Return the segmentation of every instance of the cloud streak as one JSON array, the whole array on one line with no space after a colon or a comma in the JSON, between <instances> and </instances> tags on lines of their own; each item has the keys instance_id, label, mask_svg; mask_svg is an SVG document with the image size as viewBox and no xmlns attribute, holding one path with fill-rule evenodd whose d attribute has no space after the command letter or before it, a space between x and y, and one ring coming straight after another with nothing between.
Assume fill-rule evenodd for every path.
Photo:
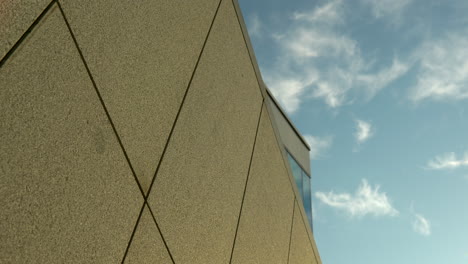
<instances>
[{"instance_id":1,"label":"cloud streak","mask_svg":"<svg viewBox=\"0 0 468 264\"><path fill-rule=\"evenodd\" d=\"M316 9L306 12L293 12L293 20L300 20L319 23L332 24L343 23L342 8L342 0L335 0L327 3L322 6L316 8Z\"/></svg>"},{"instance_id":2,"label":"cloud streak","mask_svg":"<svg viewBox=\"0 0 468 264\"><path fill-rule=\"evenodd\" d=\"M454 152L450 152L435 157L435 158L431 160L427 163L427 167L428 169L437 170L450 169L454 169L465 166L468 166L468 152L466 152L462 158L457 158L455 153Z\"/></svg>"},{"instance_id":3,"label":"cloud streak","mask_svg":"<svg viewBox=\"0 0 468 264\"><path fill-rule=\"evenodd\" d=\"M419 214L415 213L414 215L414 219L412 225L414 231L424 236L428 236L431 235L431 226L430 221L423 216Z\"/></svg>"},{"instance_id":4,"label":"cloud streak","mask_svg":"<svg viewBox=\"0 0 468 264\"><path fill-rule=\"evenodd\" d=\"M305 140L306 140L310 147L310 158L314 160L318 159L323 158L324 153L330 148L333 142L333 136L318 137L310 135L304 135Z\"/></svg>"},{"instance_id":5,"label":"cloud streak","mask_svg":"<svg viewBox=\"0 0 468 264\"><path fill-rule=\"evenodd\" d=\"M410 98L415 102L426 100L442 101L443 100L460 100L468 98L468 51L466 48L468 45L468 37L464 34L455 35L453 34L440 39L423 43L414 56L419 62L419 70L416 84L410 92Z\"/></svg>"},{"instance_id":6,"label":"cloud streak","mask_svg":"<svg viewBox=\"0 0 468 264\"><path fill-rule=\"evenodd\" d=\"M394 19L400 19L401 15L404 10L411 2L411 0L361 0L362 3L369 5L375 18L390 17Z\"/></svg>"},{"instance_id":7,"label":"cloud streak","mask_svg":"<svg viewBox=\"0 0 468 264\"><path fill-rule=\"evenodd\" d=\"M258 15L257 14L253 14L250 18L248 29L248 32L250 36L255 37L260 37L261 35L261 31L263 26Z\"/></svg>"},{"instance_id":8,"label":"cloud streak","mask_svg":"<svg viewBox=\"0 0 468 264\"><path fill-rule=\"evenodd\" d=\"M380 191L380 186L376 185L375 187L370 186L366 179L363 179L360 185L354 194L346 193L335 193L331 191L327 193L323 192L316 192L315 195L321 202L329 206L348 213L352 217L362 217L367 215L382 216L397 216L399 213L392 205L389 198L387 197L386 193Z\"/></svg>"}]
</instances>

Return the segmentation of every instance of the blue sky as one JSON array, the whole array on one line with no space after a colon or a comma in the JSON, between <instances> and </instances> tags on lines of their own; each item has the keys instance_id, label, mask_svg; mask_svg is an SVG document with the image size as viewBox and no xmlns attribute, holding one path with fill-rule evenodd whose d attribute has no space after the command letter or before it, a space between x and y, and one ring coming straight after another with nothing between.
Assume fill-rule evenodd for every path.
<instances>
[{"instance_id":1,"label":"blue sky","mask_svg":"<svg viewBox=\"0 0 468 264\"><path fill-rule=\"evenodd\" d=\"M239 0L260 68L266 83L311 145L311 158L314 217L314 235L324 264L340 264L433 263L468 264L468 5L468 1L436 0L333 0L329 1Z\"/></svg>"}]
</instances>

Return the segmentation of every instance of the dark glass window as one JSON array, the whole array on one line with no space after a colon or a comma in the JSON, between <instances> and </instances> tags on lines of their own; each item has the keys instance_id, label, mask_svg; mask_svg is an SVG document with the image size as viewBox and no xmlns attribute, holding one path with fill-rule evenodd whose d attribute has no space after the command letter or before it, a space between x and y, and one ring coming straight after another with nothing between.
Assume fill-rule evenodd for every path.
<instances>
[{"instance_id":1,"label":"dark glass window","mask_svg":"<svg viewBox=\"0 0 468 264\"><path fill-rule=\"evenodd\" d=\"M293 176L295 180L297 187L302 197L302 191L303 193L302 186L303 181L302 176L302 170L298 164L296 162L292 156L288 154L288 157L290 165L292 170Z\"/></svg>"},{"instance_id":2,"label":"dark glass window","mask_svg":"<svg viewBox=\"0 0 468 264\"><path fill-rule=\"evenodd\" d=\"M311 194L311 184L310 177L304 172L302 172L303 176L303 192L302 197L305 210L306 213L308 218L311 229L312 229L312 213Z\"/></svg>"},{"instance_id":3,"label":"dark glass window","mask_svg":"<svg viewBox=\"0 0 468 264\"><path fill-rule=\"evenodd\" d=\"M306 174L298 164L294 158L288 153L288 159L293 175L295 181L301 197L303 204L311 229L312 229L312 215L311 192L311 183L310 176Z\"/></svg>"}]
</instances>

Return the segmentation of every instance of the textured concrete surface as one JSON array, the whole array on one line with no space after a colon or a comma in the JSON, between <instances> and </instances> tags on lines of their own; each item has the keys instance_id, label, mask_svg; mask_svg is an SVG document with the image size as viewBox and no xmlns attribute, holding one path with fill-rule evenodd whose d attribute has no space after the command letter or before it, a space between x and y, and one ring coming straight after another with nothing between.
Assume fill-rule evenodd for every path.
<instances>
[{"instance_id":1,"label":"textured concrete surface","mask_svg":"<svg viewBox=\"0 0 468 264\"><path fill-rule=\"evenodd\" d=\"M299 207L296 200L295 206L295 210L293 222L290 251L289 264L321 264L317 263L311 242L310 242L303 217L299 213Z\"/></svg>"},{"instance_id":2,"label":"textured concrete surface","mask_svg":"<svg viewBox=\"0 0 468 264\"><path fill-rule=\"evenodd\" d=\"M307 174L311 175L310 166L310 160L309 151L291 126L281 112L281 111L277 106L272 100L273 99L268 98L267 102L271 105L271 113L276 123L281 140L285 147L286 147L287 151L291 153L299 164Z\"/></svg>"},{"instance_id":3,"label":"textured concrete surface","mask_svg":"<svg viewBox=\"0 0 468 264\"><path fill-rule=\"evenodd\" d=\"M60 0L65 12L108 109L144 191L148 189L190 79L220 0L199 0L195 1L171 0L118 1L108 0L98 1L92 0Z\"/></svg>"},{"instance_id":4,"label":"textured concrete surface","mask_svg":"<svg viewBox=\"0 0 468 264\"><path fill-rule=\"evenodd\" d=\"M1 125L0 142L0 201L0 263L116 263L121 261L141 207L142 197L115 136L58 9L53 8L0 70L0 121Z\"/></svg>"},{"instance_id":5,"label":"textured concrete surface","mask_svg":"<svg viewBox=\"0 0 468 264\"><path fill-rule=\"evenodd\" d=\"M301 205L299 208L299 213L303 218L304 222L308 222L307 217L303 206L302 205L302 199L299 190L296 185L295 180L292 174L291 168L287 159L287 153L284 148L283 149L284 163L287 168L292 188L297 200L299 201ZM275 122L272 122L273 128L274 129L278 144L281 146L283 146L283 140L280 135L280 134L276 120L277 120L274 116L274 111L272 104L266 100L265 105L268 110L270 118L272 121L274 120ZM309 225L306 225L306 231L313 242L313 234L311 229Z\"/></svg>"},{"instance_id":6,"label":"textured concrete surface","mask_svg":"<svg viewBox=\"0 0 468 264\"><path fill-rule=\"evenodd\" d=\"M172 262L155 223L146 205L145 207L128 251L125 261L126 264L142 264L147 263L172 264Z\"/></svg>"},{"instance_id":7,"label":"textured concrete surface","mask_svg":"<svg viewBox=\"0 0 468 264\"><path fill-rule=\"evenodd\" d=\"M317 262L317 264L322 264L322 262L317 246L315 240L315 239L312 235L312 243L313 249Z\"/></svg>"},{"instance_id":8,"label":"textured concrete surface","mask_svg":"<svg viewBox=\"0 0 468 264\"><path fill-rule=\"evenodd\" d=\"M231 1L223 1L219 11L175 129L149 197L149 202L176 263L211 263L220 264L229 262L243 193L244 189L261 107L262 98Z\"/></svg>"},{"instance_id":9,"label":"textured concrete surface","mask_svg":"<svg viewBox=\"0 0 468 264\"><path fill-rule=\"evenodd\" d=\"M37 18L50 2L50 0L2 0L0 3L0 59L4 57L6 54L20 38L34 21Z\"/></svg>"},{"instance_id":10,"label":"textured concrete surface","mask_svg":"<svg viewBox=\"0 0 468 264\"><path fill-rule=\"evenodd\" d=\"M253 68L257 78L260 85L260 88L263 98L267 98L268 97L267 93L266 88L262 79L262 77L256 58L252 44L250 40L250 37L248 33L248 29L245 23L245 22L242 11L239 4L238 0L229 0L233 2L233 4L235 11L236 12L243 36L247 47L247 51L251 60Z\"/></svg>"},{"instance_id":11,"label":"textured concrete surface","mask_svg":"<svg viewBox=\"0 0 468 264\"><path fill-rule=\"evenodd\" d=\"M273 129L270 122L266 108L263 108L261 120L248 183L238 232L234 250L232 263L264 263L268 264L279 263L287 263L294 202L294 197L285 166L282 159L282 155L276 141Z\"/></svg>"}]
</instances>

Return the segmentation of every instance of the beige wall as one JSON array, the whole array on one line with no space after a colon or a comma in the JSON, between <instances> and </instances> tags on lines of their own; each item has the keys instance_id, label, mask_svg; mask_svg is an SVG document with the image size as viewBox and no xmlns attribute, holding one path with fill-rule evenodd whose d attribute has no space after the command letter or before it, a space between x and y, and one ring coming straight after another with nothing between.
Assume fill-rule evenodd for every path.
<instances>
[{"instance_id":1,"label":"beige wall","mask_svg":"<svg viewBox=\"0 0 468 264\"><path fill-rule=\"evenodd\" d=\"M304 222L303 210L297 202L298 195L268 107L264 102L265 93L237 3L226 0L202 0L190 2L179 0L115 1L67 0L42 3L23 0L24 5L1 3L0 16L8 22L0 24L2 59L0 63L1 180L0 263L250 263L297 263L300 258L315 264L318 257L310 230Z\"/></svg>"}]
</instances>

